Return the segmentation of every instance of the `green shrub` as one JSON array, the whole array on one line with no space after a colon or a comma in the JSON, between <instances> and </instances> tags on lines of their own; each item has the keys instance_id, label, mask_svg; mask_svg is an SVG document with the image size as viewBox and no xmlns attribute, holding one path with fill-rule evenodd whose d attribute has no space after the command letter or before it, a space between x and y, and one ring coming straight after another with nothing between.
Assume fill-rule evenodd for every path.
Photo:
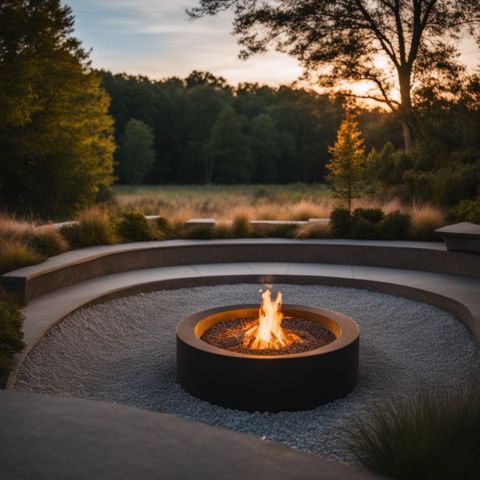
<instances>
[{"instance_id":1,"label":"green shrub","mask_svg":"<svg viewBox=\"0 0 480 480\"><path fill-rule=\"evenodd\" d=\"M377 226L377 235L379 239L386 240L403 240L408 238L411 226L411 220L410 215L399 211L395 211L386 215Z\"/></svg>"},{"instance_id":2,"label":"green shrub","mask_svg":"<svg viewBox=\"0 0 480 480\"><path fill-rule=\"evenodd\" d=\"M194 225L187 228L186 233L186 237L190 239L208 240L214 238L215 230L213 226L209 225L202 225Z\"/></svg>"},{"instance_id":3,"label":"green shrub","mask_svg":"<svg viewBox=\"0 0 480 480\"><path fill-rule=\"evenodd\" d=\"M377 474L397 479L414 480L477 480L480 476L480 388L476 386L468 388L459 388L446 391L424 391L419 394L394 399L376 407L356 421L353 428L348 430L350 447L357 459L366 467Z\"/></svg>"},{"instance_id":4,"label":"green shrub","mask_svg":"<svg viewBox=\"0 0 480 480\"><path fill-rule=\"evenodd\" d=\"M380 222L383 218L384 214L382 210L377 208L373 209L359 208L353 211L352 218L354 222L358 219L362 219L366 220L372 224L376 224Z\"/></svg>"},{"instance_id":5,"label":"green shrub","mask_svg":"<svg viewBox=\"0 0 480 480\"><path fill-rule=\"evenodd\" d=\"M410 198L420 202L428 202L432 197L432 189L431 191L433 174L434 173L430 172L418 171L413 169L406 171L403 175L403 182L406 186L408 190Z\"/></svg>"},{"instance_id":6,"label":"green shrub","mask_svg":"<svg viewBox=\"0 0 480 480\"><path fill-rule=\"evenodd\" d=\"M232 234L230 225L225 224L221 223L222 224L217 224L214 229L213 236L213 238L218 239L223 239L232 238Z\"/></svg>"},{"instance_id":7,"label":"green shrub","mask_svg":"<svg viewBox=\"0 0 480 480\"><path fill-rule=\"evenodd\" d=\"M61 233L68 242L72 248L80 248L98 245L108 245L117 243L117 239L115 233L113 223L107 211L101 208L92 208L82 213L77 224L67 225L61 228Z\"/></svg>"},{"instance_id":8,"label":"green shrub","mask_svg":"<svg viewBox=\"0 0 480 480\"><path fill-rule=\"evenodd\" d=\"M32 248L18 240L2 240L0 246L0 274L2 274L20 268L39 263L44 260L44 257L37 253Z\"/></svg>"},{"instance_id":9,"label":"green shrub","mask_svg":"<svg viewBox=\"0 0 480 480\"><path fill-rule=\"evenodd\" d=\"M465 221L480 224L480 195L474 200L465 200L460 203L453 211L453 218L457 221Z\"/></svg>"},{"instance_id":10,"label":"green shrub","mask_svg":"<svg viewBox=\"0 0 480 480\"><path fill-rule=\"evenodd\" d=\"M274 225L267 227L268 232L268 236L275 238L296 238L298 226L295 224L289 223L284 224Z\"/></svg>"},{"instance_id":11,"label":"green shrub","mask_svg":"<svg viewBox=\"0 0 480 480\"><path fill-rule=\"evenodd\" d=\"M67 250L68 246L67 242L60 232L55 227L49 227L36 230L29 242L33 249L41 255L47 257L57 255Z\"/></svg>"},{"instance_id":12,"label":"green shrub","mask_svg":"<svg viewBox=\"0 0 480 480\"><path fill-rule=\"evenodd\" d=\"M376 235L375 224L368 220L360 216L352 219L349 237L353 239L370 240L375 239Z\"/></svg>"},{"instance_id":13,"label":"green shrub","mask_svg":"<svg viewBox=\"0 0 480 480\"><path fill-rule=\"evenodd\" d=\"M480 178L479 166L473 165L457 163L449 167L440 169L434 173L431 179L431 185L430 189L432 193L432 200L434 204L445 207L451 207L457 204L464 199L470 199L474 197L477 189Z\"/></svg>"},{"instance_id":14,"label":"green shrub","mask_svg":"<svg viewBox=\"0 0 480 480\"><path fill-rule=\"evenodd\" d=\"M151 228L147 220L142 212L135 210L129 210L131 211L122 212L116 226L118 234L124 242L150 241L158 238L155 233Z\"/></svg>"},{"instance_id":15,"label":"green shrub","mask_svg":"<svg viewBox=\"0 0 480 480\"><path fill-rule=\"evenodd\" d=\"M380 152L371 152L371 169L370 176L378 180L381 184L386 186L402 184L402 177L405 172L413 167L414 160L411 155L402 150L395 150L395 148L390 142L386 142Z\"/></svg>"},{"instance_id":16,"label":"green shrub","mask_svg":"<svg viewBox=\"0 0 480 480\"><path fill-rule=\"evenodd\" d=\"M18 305L8 301L0 300L0 376L6 374L12 365L12 360L13 356L24 348L22 327L23 321L23 316L20 311Z\"/></svg>"},{"instance_id":17,"label":"green shrub","mask_svg":"<svg viewBox=\"0 0 480 480\"><path fill-rule=\"evenodd\" d=\"M347 238L350 236L352 220L352 217L348 209L340 208L335 208L332 212L330 216L330 230L332 237L337 238Z\"/></svg>"},{"instance_id":18,"label":"green shrub","mask_svg":"<svg viewBox=\"0 0 480 480\"><path fill-rule=\"evenodd\" d=\"M156 221L155 220L157 232L159 237L164 240L173 238L175 236L173 227L169 221L163 217L159 217Z\"/></svg>"},{"instance_id":19,"label":"green shrub","mask_svg":"<svg viewBox=\"0 0 480 480\"><path fill-rule=\"evenodd\" d=\"M382 220L384 215L382 209L370 209L358 208L353 213L351 217L349 237L356 239L376 239L376 225Z\"/></svg>"}]
</instances>

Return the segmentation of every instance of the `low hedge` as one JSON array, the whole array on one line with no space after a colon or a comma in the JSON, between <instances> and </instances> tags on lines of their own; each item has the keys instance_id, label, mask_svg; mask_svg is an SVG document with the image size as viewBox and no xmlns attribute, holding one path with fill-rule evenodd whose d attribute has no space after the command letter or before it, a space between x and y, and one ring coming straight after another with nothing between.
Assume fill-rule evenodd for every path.
<instances>
[{"instance_id":1,"label":"low hedge","mask_svg":"<svg viewBox=\"0 0 480 480\"><path fill-rule=\"evenodd\" d=\"M369 240L379 239L384 240L404 240L411 237L411 219L408 214L396 211L386 214L380 209L357 209L350 213L347 209L339 208L335 208L330 217L330 229L332 237L337 238L343 238Z\"/></svg>"}]
</instances>

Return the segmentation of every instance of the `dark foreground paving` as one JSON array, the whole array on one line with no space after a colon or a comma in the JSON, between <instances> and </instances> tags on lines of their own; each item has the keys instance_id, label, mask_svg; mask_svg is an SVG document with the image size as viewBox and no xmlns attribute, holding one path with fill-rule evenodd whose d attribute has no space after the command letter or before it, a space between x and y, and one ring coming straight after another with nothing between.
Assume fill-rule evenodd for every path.
<instances>
[{"instance_id":1,"label":"dark foreground paving","mask_svg":"<svg viewBox=\"0 0 480 480\"><path fill-rule=\"evenodd\" d=\"M1 480L84 479L125 479L228 480L232 479L253 480L372 480L376 477L318 457L244 435L167 415L113 404L0 391L0 476Z\"/></svg>"}]
</instances>

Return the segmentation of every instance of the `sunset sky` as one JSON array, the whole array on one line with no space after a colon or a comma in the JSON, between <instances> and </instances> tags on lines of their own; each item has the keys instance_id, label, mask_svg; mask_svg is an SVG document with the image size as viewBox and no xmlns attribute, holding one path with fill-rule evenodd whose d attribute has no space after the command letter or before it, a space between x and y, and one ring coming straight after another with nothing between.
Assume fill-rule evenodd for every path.
<instances>
[{"instance_id":1,"label":"sunset sky","mask_svg":"<svg viewBox=\"0 0 480 480\"><path fill-rule=\"evenodd\" d=\"M237 59L239 48L235 39L230 35L232 15L228 13L212 18L205 18L194 21L187 18L184 10L195 5L197 0L68 0L67 4L72 7L76 20L76 34L83 42L84 47L91 50L94 67L133 74L144 74L157 79L168 76L186 77L193 69L206 70L223 77L233 84L245 81L254 81L276 85L293 81L303 72L295 59L275 52L257 56L247 61ZM478 64L479 53L473 41L467 41L462 47L464 58L470 65Z\"/></svg>"}]
</instances>

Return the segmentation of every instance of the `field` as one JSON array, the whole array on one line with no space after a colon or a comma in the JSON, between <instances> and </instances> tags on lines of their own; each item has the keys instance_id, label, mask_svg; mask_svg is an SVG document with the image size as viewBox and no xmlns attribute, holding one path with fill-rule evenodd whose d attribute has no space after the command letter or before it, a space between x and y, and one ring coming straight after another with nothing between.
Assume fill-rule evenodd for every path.
<instances>
[{"instance_id":1,"label":"field","mask_svg":"<svg viewBox=\"0 0 480 480\"><path fill-rule=\"evenodd\" d=\"M137 208L147 215L161 215L172 221L183 221L193 218L213 218L221 222L232 220L240 216L244 216L250 219L273 220L307 220L311 218L328 218L331 211L339 202L325 185L289 184L291 185L242 185L222 186L218 185L198 186L118 186L114 188L116 199L120 206ZM408 211L410 209L395 200L384 203L373 198L363 198L355 201L353 206L369 208L380 207L387 213L394 210Z\"/></svg>"}]
</instances>

